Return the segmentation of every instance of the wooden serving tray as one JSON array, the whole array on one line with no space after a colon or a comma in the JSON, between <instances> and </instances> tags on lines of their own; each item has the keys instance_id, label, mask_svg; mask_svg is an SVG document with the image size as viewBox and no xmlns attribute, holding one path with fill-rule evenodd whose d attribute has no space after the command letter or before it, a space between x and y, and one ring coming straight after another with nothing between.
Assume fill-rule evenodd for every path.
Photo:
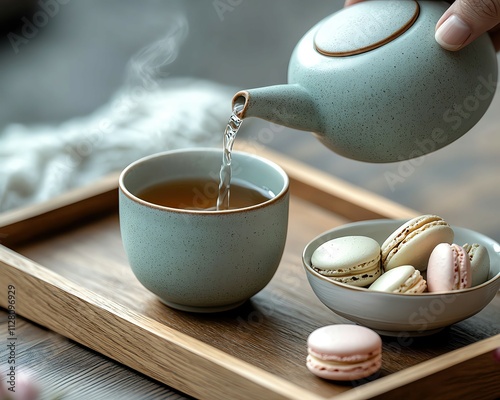
<instances>
[{"instance_id":1,"label":"wooden serving tray","mask_svg":"<svg viewBox=\"0 0 500 400\"><path fill-rule=\"evenodd\" d=\"M170 309L140 285L130 270L121 242L117 209L117 175L108 177L90 187L78 189L45 203L0 215L0 305L7 309L7 285L14 285L20 294L16 309L19 314L152 378L197 398L208 399L349 399L418 397L465 398L480 394L491 399L500 393L499 364L492 356L493 349L500 346L500 294L480 313L435 335L421 338L384 337L383 366L380 372L369 379L343 384L325 381L312 375L305 366L307 336L315 329L324 325L350 322L329 311L315 296L308 284L301 262L301 251L310 240L324 231L351 221L378 218L411 218L417 213L277 154L261 148L258 153L280 164L287 172L291 181L290 223L286 249L278 272L267 287L238 309L220 314L191 314Z\"/></svg>"}]
</instances>

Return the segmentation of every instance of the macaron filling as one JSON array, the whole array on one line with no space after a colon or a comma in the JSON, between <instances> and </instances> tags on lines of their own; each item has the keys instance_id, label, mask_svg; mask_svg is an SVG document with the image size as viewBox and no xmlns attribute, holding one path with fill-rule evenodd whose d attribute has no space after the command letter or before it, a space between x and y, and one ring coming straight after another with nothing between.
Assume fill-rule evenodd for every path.
<instances>
[{"instance_id":1,"label":"macaron filling","mask_svg":"<svg viewBox=\"0 0 500 400\"><path fill-rule=\"evenodd\" d=\"M392 269L386 272L369 287L370 290L374 290L392 293L423 293L427 287L426 281L424 280L419 271L410 265L404 265Z\"/></svg>"},{"instance_id":2,"label":"macaron filling","mask_svg":"<svg viewBox=\"0 0 500 400\"><path fill-rule=\"evenodd\" d=\"M455 266L454 265L455 273L455 278L453 290L456 290L465 288L470 287L469 275L470 273L470 261L468 255L462 247L455 244L451 244Z\"/></svg>"},{"instance_id":3,"label":"macaron filling","mask_svg":"<svg viewBox=\"0 0 500 400\"><path fill-rule=\"evenodd\" d=\"M400 286L399 291L394 293L422 293L426 290L427 286L426 282L423 278L418 270L416 270L412 275L404 284Z\"/></svg>"},{"instance_id":4,"label":"macaron filling","mask_svg":"<svg viewBox=\"0 0 500 400\"><path fill-rule=\"evenodd\" d=\"M376 371L381 367L381 359L380 354L378 356L374 356L373 358L363 362L354 363L344 363L333 361L327 361L313 357L315 356L308 355L307 360L307 366L310 371L318 375L323 375L322 377L328 378L332 376L332 374L338 374L339 376L336 380L342 380L341 374L349 374L349 380L360 379L370 375Z\"/></svg>"},{"instance_id":5,"label":"macaron filling","mask_svg":"<svg viewBox=\"0 0 500 400\"><path fill-rule=\"evenodd\" d=\"M338 363L344 363L363 362L376 357L381 354L381 348L376 348L372 351L370 351L365 354L354 354L342 355L334 354L326 352L318 352L311 348L308 349L308 354L313 357L325 361L330 361Z\"/></svg>"}]
</instances>

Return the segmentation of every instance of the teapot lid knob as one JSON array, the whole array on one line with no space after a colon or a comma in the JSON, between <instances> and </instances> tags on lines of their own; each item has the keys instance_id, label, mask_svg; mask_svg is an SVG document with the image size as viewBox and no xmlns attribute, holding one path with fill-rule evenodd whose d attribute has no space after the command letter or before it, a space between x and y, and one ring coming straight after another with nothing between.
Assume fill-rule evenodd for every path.
<instances>
[{"instance_id":1,"label":"teapot lid knob","mask_svg":"<svg viewBox=\"0 0 500 400\"><path fill-rule=\"evenodd\" d=\"M419 4L414 0L409 1L374 1L362 2L345 8L334 14L323 22L315 35L314 42L317 51L327 56L338 57L360 54L379 47L395 39L412 26L419 14Z\"/></svg>"}]
</instances>

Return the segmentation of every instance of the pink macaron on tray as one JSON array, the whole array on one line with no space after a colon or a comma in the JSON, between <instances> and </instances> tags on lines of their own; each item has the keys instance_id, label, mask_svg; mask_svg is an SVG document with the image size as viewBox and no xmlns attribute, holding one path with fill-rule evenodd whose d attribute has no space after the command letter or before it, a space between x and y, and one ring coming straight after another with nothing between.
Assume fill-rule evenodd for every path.
<instances>
[{"instance_id":1,"label":"pink macaron on tray","mask_svg":"<svg viewBox=\"0 0 500 400\"><path fill-rule=\"evenodd\" d=\"M500 245L489 237L468 229L448 225L442 218L434 215L422 215L408 221L396 220L374 220L357 222L340 226L318 236L307 245L303 253L303 262L308 280L315 294L329 309L351 321L373 329L385 335L397 336L403 333L412 336L430 335L450 325L468 318L480 311L492 301L500 287Z\"/></svg>"}]
</instances>

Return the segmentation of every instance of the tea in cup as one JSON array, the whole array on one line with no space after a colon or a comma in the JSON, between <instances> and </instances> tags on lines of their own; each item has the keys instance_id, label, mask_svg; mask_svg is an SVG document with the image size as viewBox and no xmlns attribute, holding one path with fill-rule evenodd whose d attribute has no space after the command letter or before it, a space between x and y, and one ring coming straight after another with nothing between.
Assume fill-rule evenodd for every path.
<instances>
[{"instance_id":1,"label":"tea in cup","mask_svg":"<svg viewBox=\"0 0 500 400\"><path fill-rule=\"evenodd\" d=\"M143 286L158 296L161 301L172 308L195 312L217 312L235 308L263 289L275 274L283 253L288 225L289 181L285 172L276 164L259 156L242 152L233 151L229 209L216 210L222 154L220 149L195 148L164 152L143 158L126 167L119 178L119 211L122 240L132 271Z\"/></svg>"}]
</instances>

